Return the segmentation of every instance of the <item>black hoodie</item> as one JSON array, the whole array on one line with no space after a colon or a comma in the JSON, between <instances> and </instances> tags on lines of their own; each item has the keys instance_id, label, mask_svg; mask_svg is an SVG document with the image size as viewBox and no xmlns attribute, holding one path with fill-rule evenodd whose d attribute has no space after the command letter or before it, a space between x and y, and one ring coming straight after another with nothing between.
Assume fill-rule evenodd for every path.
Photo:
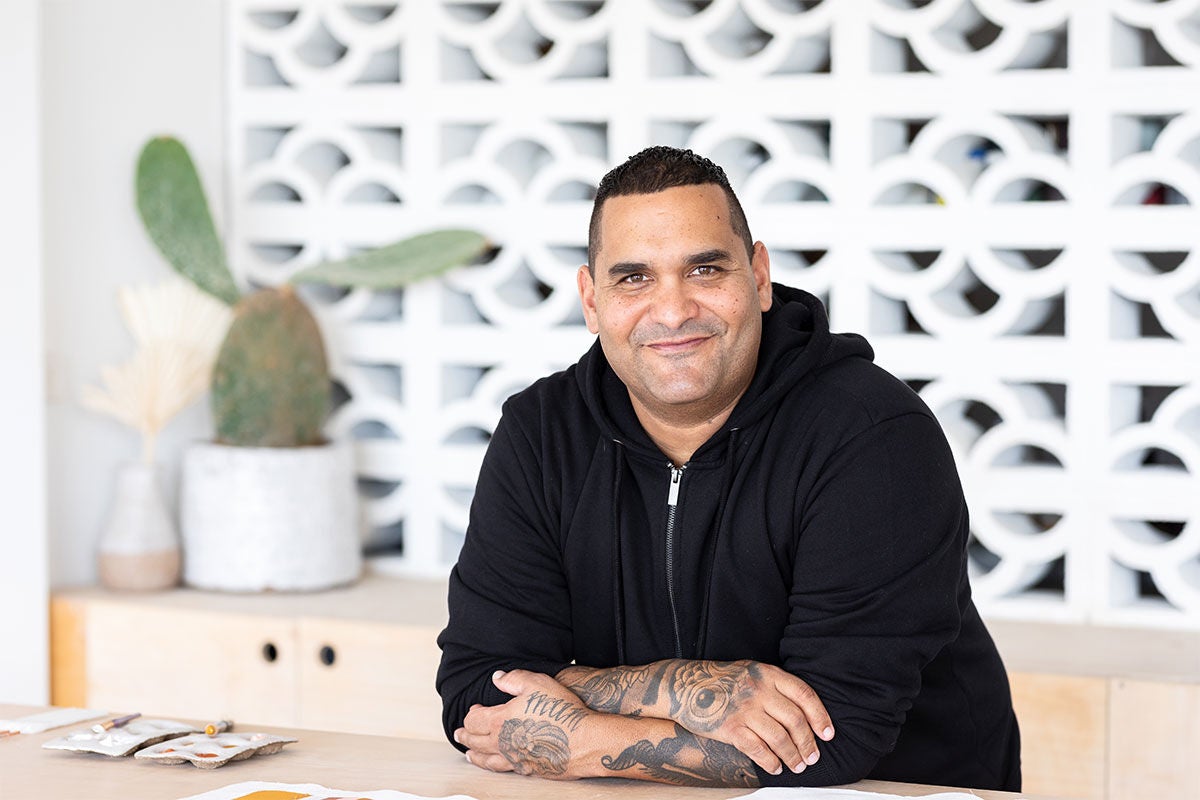
<instances>
[{"instance_id":1,"label":"black hoodie","mask_svg":"<svg viewBox=\"0 0 1200 800\"><path fill-rule=\"evenodd\" d=\"M438 640L444 652L437 679L448 737L475 703L497 705L510 699L491 684L493 670L523 668L553 675L573 662L592 667L640 665L666 658L760 661L781 666L812 685L834 720L836 738L820 744L821 760L800 774L757 772L762 785L832 785L870 778L1015 791L1020 789L1018 733L1003 665L971 599L966 566L968 515L951 452L932 413L906 385L873 364L870 346L859 335L831 334L822 304L810 294L775 283L773 308L765 314L756 375L723 428L698 449L682 471L676 471L638 423L627 392L596 343L576 365L539 381L506 402L479 475L466 540L450 579L449 624Z\"/></svg>"}]
</instances>

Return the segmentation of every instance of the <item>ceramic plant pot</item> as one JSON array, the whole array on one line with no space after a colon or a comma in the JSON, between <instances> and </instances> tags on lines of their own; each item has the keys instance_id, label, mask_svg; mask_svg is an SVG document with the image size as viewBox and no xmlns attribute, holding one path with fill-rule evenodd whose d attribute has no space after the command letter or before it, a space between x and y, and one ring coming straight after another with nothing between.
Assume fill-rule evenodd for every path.
<instances>
[{"instance_id":1,"label":"ceramic plant pot","mask_svg":"<svg viewBox=\"0 0 1200 800\"><path fill-rule=\"evenodd\" d=\"M112 505L98 545L98 570L101 583L107 588L122 590L158 590L177 585L180 574L180 550L178 533L163 498L156 465L138 462L124 465L118 473Z\"/></svg>"},{"instance_id":2,"label":"ceramic plant pot","mask_svg":"<svg viewBox=\"0 0 1200 800\"><path fill-rule=\"evenodd\" d=\"M185 584L199 588L232 591L299 591L324 589L353 582L361 575L362 563L353 457L350 445L336 442L321 446L292 448L239 447L207 443L192 445L184 456L181 492L181 530L183 539Z\"/></svg>"}]
</instances>

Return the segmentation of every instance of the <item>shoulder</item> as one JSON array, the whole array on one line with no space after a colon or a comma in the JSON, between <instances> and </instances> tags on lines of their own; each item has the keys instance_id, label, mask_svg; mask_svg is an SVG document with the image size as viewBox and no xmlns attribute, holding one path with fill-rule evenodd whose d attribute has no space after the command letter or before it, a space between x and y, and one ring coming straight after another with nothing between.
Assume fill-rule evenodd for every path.
<instances>
[{"instance_id":1,"label":"shoulder","mask_svg":"<svg viewBox=\"0 0 1200 800\"><path fill-rule=\"evenodd\" d=\"M933 413L915 391L907 384L870 360L856 357L843 359L817 370L798 389L799 394L808 395L808 400L817 402L823 410L835 412L852 428L867 428L896 419L906 417L923 418L937 423Z\"/></svg>"},{"instance_id":2,"label":"shoulder","mask_svg":"<svg viewBox=\"0 0 1200 800\"><path fill-rule=\"evenodd\" d=\"M954 456L945 431L934 414L915 391L903 381L867 359L854 358L838 362L813 376L812 391L819 399L818 423L809 428L826 465L854 462L866 469L868 463L875 463L893 486L915 481L925 485L925 490L949 492L946 497L956 502L961 494Z\"/></svg>"},{"instance_id":3,"label":"shoulder","mask_svg":"<svg viewBox=\"0 0 1200 800\"><path fill-rule=\"evenodd\" d=\"M903 381L869 360L857 357L840 360L811 373L789 392L774 420L773 429L778 435L801 441L815 463L828 463L852 455L856 458L871 456L911 465L915 461L927 462L941 470L950 470L953 459L946 433L937 418L916 392Z\"/></svg>"},{"instance_id":4,"label":"shoulder","mask_svg":"<svg viewBox=\"0 0 1200 800\"><path fill-rule=\"evenodd\" d=\"M565 369L543 377L508 397L502 407L502 415L506 420L523 425L534 425L545 416L568 415L587 413L576 377L578 365L572 365Z\"/></svg>"},{"instance_id":5,"label":"shoulder","mask_svg":"<svg viewBox=\"0 0 1200 800\"><path fill-rule=\"evenodd\" d=\"M497 434L524 440L533 450L542 451L556 442L562 445L564 441L581 436L595 435L595 424L577 379L579 364L539 379L512 395L503 403Z\"/></svg>"}]
</instances>

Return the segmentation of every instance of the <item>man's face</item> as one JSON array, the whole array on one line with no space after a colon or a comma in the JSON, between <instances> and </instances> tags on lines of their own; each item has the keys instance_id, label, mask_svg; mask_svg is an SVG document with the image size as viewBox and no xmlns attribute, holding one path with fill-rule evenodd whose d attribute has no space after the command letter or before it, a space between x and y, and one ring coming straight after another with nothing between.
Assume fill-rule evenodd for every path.
<instances>
[{"instance_id":1,"label":"man's face","mask_svg":"<svg viewBox=\"0 0 1200 800\"><path fill-rule=\"evenodd\" d=\"M598 335L606 358L628 388L635 408L671 424L700 424L732 408L753 377L761 334L761 313L769 309L771 300L768 254L761 242L755 244L752 259L732 227L729 206L723 190L715 183L672 188L659 193L610 197L602 207L594 276L583 266L577 278L588 329Z\"/></svg>"}]
</instances>

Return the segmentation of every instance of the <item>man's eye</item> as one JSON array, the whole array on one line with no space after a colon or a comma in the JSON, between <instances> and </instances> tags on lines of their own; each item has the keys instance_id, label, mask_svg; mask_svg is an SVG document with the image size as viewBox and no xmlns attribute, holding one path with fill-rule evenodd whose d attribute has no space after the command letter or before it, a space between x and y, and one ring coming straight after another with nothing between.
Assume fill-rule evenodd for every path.
<instances>
[{"instance_id":1,"label":"man's eye","mask_svg":"<svg viewBox=\"0 0 1200 800\"><path fill-rule=\"evenodd\" d=\"M712 276L720 273L724 271L722 268L714 265L701 265L694 268L694 273L703 276Z\"/></svg>"},{"instance_id":2,"label":"man's eye","mask_svg":"<svg viewBox=\"0 0 1200 800\"><path fill-rule=\"evenodd\" d=\"M619 282L627 284L634 284L644 282L647 278L647 276L641 273L632 273L621 278Z\"/></svg>"}]
</instances>

